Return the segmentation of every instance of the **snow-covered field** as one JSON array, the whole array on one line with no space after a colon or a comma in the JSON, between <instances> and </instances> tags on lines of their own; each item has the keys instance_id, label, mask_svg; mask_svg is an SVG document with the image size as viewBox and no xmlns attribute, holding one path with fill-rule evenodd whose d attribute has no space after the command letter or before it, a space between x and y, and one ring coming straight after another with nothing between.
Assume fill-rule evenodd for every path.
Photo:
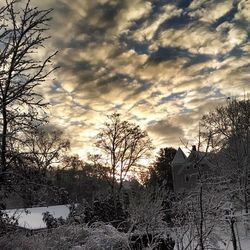
<instances>
[{"instance_id":1,"label":"snow-covered field","mask_svg":"<svg viewBox=\"0 0 250 250\"><path fill-rule=\"evenodd\" d=\"M55 218L57 218L61 217L65 220L68 216L70 211L69 209L69 205L56 205L58 206L40 207L36 207L24 209L14 209L6 210L7 214L11 217L14 216L18 221L18 225L21 227L28 229L39 229L46 228L46 224L43 220L43 213L48 212Z\"/></svg>"}]
</instances>

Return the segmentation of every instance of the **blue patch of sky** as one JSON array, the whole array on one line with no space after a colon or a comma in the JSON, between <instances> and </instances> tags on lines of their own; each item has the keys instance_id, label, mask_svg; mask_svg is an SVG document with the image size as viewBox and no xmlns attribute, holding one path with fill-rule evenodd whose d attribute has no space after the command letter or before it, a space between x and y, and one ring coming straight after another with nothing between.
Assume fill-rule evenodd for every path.
<instances>
[{"instance_id":1,"label":"blue patch of sky","mask_svg":"<svg viewBox=\"0 0 250 250\"><path fill-rule=\"evenodd\" d=\"M235 46L232 50L228 52L223 54L221 53L217 54L216 57L216 61L217 59L220 63L221 62L225 60L230 57L234 57L239 58L243 56L247 53L249 52L245 52L239 47L241 46Z\"/></svg>"},{"instance_id":2,"label":"blue patch of sky","mask_svg":"<svg viewBox=\"0 0 250 250\"><path fill-rule=\"evenodd\" d=\"M99 79L98 83L97 81L97 86L100 87L105 87L106 85L106 89L102 89L102 93L109 92L112 86L119 84L123 84L123 82L127 84L132 84L132 82L134 79L129 76L130 75L119 73L116 74L111 76L107 76L107 77L103 79Z\"/></svg>"},{"instance_id":3,"label":"blue patch of sky","mask_svg":"<svg viewBox=\"0 0 250 250\"><path fill-rule=\"evenodd\" d=\"M232 56L239 58L243 56L245 52L238 46L234 47L230 52L229 55Z\"/></svg>"},{"instance_id":4,"label":"blue patch of sky","mask_svg":"<svg viewBox=\"0 0 250 250\"><path fill-rule=\"evenodd\" d=\"M127 38L125 35L124 35L119 38L121 44L125 44L126 49L132 49L138 54L148 54L149 52L149 42L148 44L145 40L145 42L141 42L141 43L136 41L132 39Z\"/></svg>"},{"instance_id":5,"label":"blue patch of sky","mask_svg":"<svg viewBox=\"0 0 250 250\"><path fill-rule=\"evenodd\" d=\"M144 100L146 99L143 100L144 99L140 100L136 103L137 106L140 105L148 104L148 101Z\"/></svg>"},{"instance_id":6,"label":"blue patch of sky","mask_svg":"<svg viewBox=\"0 0 250 250\"><path fill-rule=\"evenodd\" d=\"M116 104L115 107L115 109L120 110L123 106L123 104Z\"/></svg>"},{"instance_id":7,"label":"blue patch of sky","mask_svg":"<svg viewBox=\"0 0 250 250\"><path fill-rule=\"evenodd\" d=\"M199 93L203 93L206 94L212 91L212 86L206 86L202 87L197 90Z\"/></svg>"},{"instance_id":8,"label":"blue patch of sky","mask_svg":"<svg viewBox=\"0 0 250 250\"><path fill-rule=\"evenodd\" d=\"M163 6L167 4L173 4L180 8L186 8L191 4L192 0L167 0L169 1L163 0L154 0L152 1L153 5L156 5L155 9L157 10L158 8Z\"/></svg>"},{"instance_id":9,"label":"blue patch of sky","mask_svg":"<svg viewBox=\"0 0 250 250\"><path fill-rule=\"evenodd\" d=\"M165 103L168 102L173 101L184 98L184 97L188 94L185 91L181 92L173 93L169 95L162 98L161 99L158 104L160 105Z\"/></svg>"},{"instance_id":10,"label":"blue patch of sky","mask_svg":"<svg viewBox=\"0 0 250 250\"><path fill-rule=\"evenodd\" d=\"M227 22L231 22L233 19L238 10L237 4L233 4L233 5L232 9L225 14L221 17L216 20L211 26L211 27L215 28L222 24L222 23Z\"/></svg>"},{"instance_id":11,"label":"blue patch of sky","mask_svg":"<svg viewBox=\"0 0 250 250\"><path fill-rule=\"evenodd\" d=\"M138 79L134 78L127 74L117 73L119 74L114 75L114 76L103 79L100 80L97 85L100 87L107 87L101 90L104 92L106 92L110 91L111 86L114 85L119 84L123 85L123 81L126 86L133 85L135 80L136 80L137 86L135 87L133 87L133 93L127 96L125 100L132 98L136 95L146 90L152 86L152 83L141 79Z\"/></svg>"},{"instance_id":12,"label":"blue patch of sky","mask_svg":"<svg viewBox=\"0 0 250 250\"><path fill-rule=\"evenodd\" d=\"M140 19L133 22L129 29L130 31L134 32L138 29L143 25L145 21L149 22L154 20L158 17L159 13L164 12L163 7L166 5L170 4L174 4L179 8L183 9L188 7L192 0L177 0L179 1L173 0L168 0L170 1L162 0L154 0L151 2L152 6L151 11L148 15L141 18ZM183 11L181 15L173 17L167 20L160 25L155 33L155 34L153 38L155 40L162 30L164 30L168 28L177 28L182 27L195 20L194 18L190 17L186 11Z\"/></svg>"},{"instance_id":13,"label":"blue patch of sky","mask_svg":"<svg viewBox=\"0 0 250 250\"><path fill-rule=\"evenodd\" d=\"M218 53L216 56L216 60L220 62L224 61L226 58L227 57L226 54Z\"/></svg>"},{"instance_id":14,"label":"blue patch of sky","mask_svg":"<svg viewBox=\"0 0 250 250\"><path fill-rule=\"evenodd\" d=\"M132 22L129 28L130 33L131 32L135 32L140 28L142 27L145 22L149 22L148 23L152 22L158 18L159 14L163 12L163 6L167 5L165 4L170 4L168 3L170 2L166 3L166 0L155 0L151 1L151 10L149 14L144 16L143 17Z\"/></svg>"},{"instance_id":15,"label":"blue patch of sky","mask_svg":"<svg viewBox=\"0 0 250 250\"><path fill-rule=\"evenodd\" d=\"M193 23L197 20L197 18L191 17L189 16L187 12L182 12L181 15L172 17L172 18L166 20L160 25L159 26L156 32L155 31L154 38L152 39L157 39L158 37L161 33L163 31L170 28L176 29L184 27L189 25Z\"/></svg>"},{"instance_id":16,"label":"blue patch of sky","mask_svg":"<svg viewBox=\"0 0 250 250\"><path fill-rule=\"evenodd\" d=\"M188 50L176 47L159 47L159 49L151 54L150 57L151 60L155 60L159 61L164 60L171 60L176 59L180 57L187 57L190 53Z\"/></svg>"},{"instance_id":17,"label":"blue patch of sky","mask_svg":"<svg viewBox=\"0 0 250 250\"><path fill-rule=\"evenodd\" d=\"M209 97L214 98L218 98L225 97L225 95L221 93L221 89L218 88L214 86L213 85L211 82L210 86L206 86L202 87L196 91L200 92L198 93L204 93L206 94L210 92L210 93Z\"/></svg>"},{"instance_id":18,"label":"blue patch of sky","mask_svg":"<svg viewBox=\"0 0 250 250\"><path fill-rule=\"evenodd\" d=\"M157 97L163 94L159 91L155 91L151 93L150 97Z\"/></svg>"},{"instance_id":19,"label":"blue patch of sky","mask_svg":"<svg viewBox=\"0 0 250 250\"><path fill-rule=\"evenodd\" d=\"M214 91L214 96L217 97L224 97L225 95L220 92L222 91L218 88L214 89L213 93Z\"/></svg>"},{"instance_id":20,"label":"blue patch of sky","mask_svg":"<svg viewBox=\"0 0 250 250\"><path fill-rule=\"evenodd\" d=\"M61 88L61 86L60 82L59 82L55 80L54 80L51 86L51 90L56 91Z\"/></svg>"},{"instance_id":21,"label":"blue patch of sky","mask_svg":"<svg viewBox=\"0 0 250 250\"><path fill-rule=\"evenodd\" d=\"M155 20L158 16L161 11L163 6L166 5L166 1L164 0L153 0L151 3L151 5L152 7L150 12L149 15L143 16L142 18L138 19L133 22L132 23L129 28L130 31L134 32L142 26L145 22L145 21L149 22Z\"/></svg>"},{"instance_id":22,"label":"blue patch of sky","mask_svg":"<svg viewBox=\"0 0 250 250\"><path fill-rule=\"evenodd\" d=\"M89 43L91 43L91 39L89 36L89 38L83 41L84 40L79 40L75 38L70 39L67 43L66 46L67 44L67 48L71 48L80 49L88 46ZM58 44L62 41L61 40L57 42L59 43Z\"/></svg>"},{"instance_id":23,"label":"blue patch of sky","mask_svg":"<svg viewBox=\"0 0 250 250\"><path fill-rule=\"evenodd\" d=\"M175 16L171 18L166 20L166 21L161 24L160 28L164 29L168 28L172 28L176 29L181 28L184 26L188 25L188 24L193 22L195 20L192 16L191 18L187 13L183 13L179 16Z\"/></svg>"},{"instance_id":24,"label":"blue patch of sky","mask_svg":"<svg viewBox=\"0 0 250 250\"><path fill-rule=\"evenodd\" d=\"M177 0L177 6L180 8L184 8L182 9L188 8L192 1L193 0L179 0L178 2Z\"/></svg>"},{"instance_id":25,"label":"blue patch of sky","mask_svg":"<svg viewBox=\"0 0 250 250\"><path fill-rule=\"evenodd\" d=\"M208 61L212 59L214 57L206 54L194 54L190 53L189 58L190 59L189 62L185 63L183 66L183 68L186 68L195 64L203 63Z\"/></svg>"},{"instance_id":26,"label":"blue patch of sky","mask_svg":"<svg viewBox=\"0 0 250 250\"><path fill-rule=\"evenodd\" d=\"M157 123L157 120L152 120L148 122L147 125L149 126L153 125Z\"/></svg>"},{"instance_id":27,"label":"blue patch of sky","mask_svg":"<svg viewBox=\"0 0 250 250\"><path fill-rule=\"evenodd\" d=\"M170 1L162 0L152 0L152 13L157 13L161 11L162 7L166 5L167 4L173 3L176 1L174 0L168 0Z\"/></svg>"},{"instance_id":28,"label":"blue patch of sky","mask_svg":"<svg viewBox=\"0 0 250 250\"><path fill-rule=\"evenodd\" d=\"M193 109L185 108L187 107L182 107L180 113L184 114L188 113L193 112Z\"/></svg>"},{"instance_id":29,"label":"blue patch of sky","mask_svg":"<svg viewBox=\"0 0 250 250\"><path fill-rule=\"evenodd\" d=\"M190 60L185 64L183 65L183 69L184 68L191 66L191 65L200 63L205 62L211 60L212 56L205 54L200 54L192 53L186 49L181 48L177 47L161 47L156 51L154 52L150 55L149 62L158 62L170 60L175 60L175 59L183 57L183 58L187 58Z\"/></svg>"},{"instance_id":30,"label":"blue patch of sky","mask_svg":"<svg viewBox=\"0 0 250 250\"><path fill-rule=\"evenodd\" d=\"M147 90L148 89L152 86L152 83L144 80L138 79L136 79L138 84L138 86L136 89L135 87L133 93L127 96L125 100L128 100L141 93Z\"/></svg>"},{"instance_id":31,"label":"blue patch of sky","mask_svg":"<svg viewBox=\"0 0 250 250\"><path fill-rule=\"evenodd\" d=\"M217 70L215 69L217 68L210 67L206 67L194 73L193 76L202 75L207 75Z\"/></svg>"}]
</instances>

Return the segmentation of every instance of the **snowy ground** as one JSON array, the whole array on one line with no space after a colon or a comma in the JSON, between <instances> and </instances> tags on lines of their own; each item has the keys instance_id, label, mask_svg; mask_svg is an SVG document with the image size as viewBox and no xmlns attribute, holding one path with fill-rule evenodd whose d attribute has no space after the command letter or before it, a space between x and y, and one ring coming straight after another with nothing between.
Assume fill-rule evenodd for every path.
<instances>
[{"instance_id":1,"label":"snowy ground","mask_svg":"<svg viewBox=\"0 0 250 250\"><path fill-rule=\"evenodd\" d=\"M247 214L242 211L238 211L240 212L235 212L237 213L233 216L235 217L237 222L236 223L235 228L238 240L240 239L240 244L238 247L238 249L243 250L250 250L250 214ZM228 242L228 244L225 249L229 250L233 250L232 241L231 243L230 236L229 237L227 244Z\"/></svg>"},{"instance_id":2,"label":"snowy ground","mask_svg":"<svg viewBox=\"0 0 250 250\"><path fill-rule=\"evenodd\" d=\"M58 218L61 217L65 219L66 219L69 214L70 210L69 209L69 205L58 205L56 206L42 207L38 207L23 209L14 209L6 210L7 214L10 216L14 216L18 221L18 225L24 228L29 229L39 229L46 228L46 224L43 220L43 213L48 212L53 215L54 218Z\"/></svg>"}]
</instances>

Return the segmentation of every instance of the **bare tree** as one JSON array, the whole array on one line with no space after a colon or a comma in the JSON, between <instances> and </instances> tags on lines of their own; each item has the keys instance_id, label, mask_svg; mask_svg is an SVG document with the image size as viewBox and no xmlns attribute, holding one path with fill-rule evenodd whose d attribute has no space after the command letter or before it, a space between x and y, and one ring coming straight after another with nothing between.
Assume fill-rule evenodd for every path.
<instances>
[{"instance_id":1,"label":"bare tree","mask_svg":"<svg viewBox=\"0 0 250 250\"><path fill-rule=\"evenodd\" d=\"M34 167L46 175L47 169L60 162L60 156L70 148L70 143L68 139L64 138L63 132L58 128L54 126L46 125L35 127L25 135L25 142L21 145L24 150L17 150L27 158L28 156L33 163Z\"/></svg>"},{"instance_id":2,"label":"bare tree","mask_svg":"<svg viewBox=\"0 0 250 250\"><path fill-rule=\"evenodd\" d=\"M1 153L0 158L1 166L0 173L1 177L8 168L9 164L7 160L7 155L9 151L10 141L18 141L21 133L30 127L34 120L37 120L39 112L37 108L43 107L46 105L42 100L42 96L36 91L36 87L46 80L46 78L55 68L50 61L56 54L55 52L44 59L39 59L37 52L42 48L49 37L45 35L50 19L51 9L47 10L40 10L30 6L29 0L24 7L19 8L20 1L12 0L6 1L6 5L0 9L0 13L1 17L0 22L0 102L1 124ZM41 118L41 121L45 118Z\"/></svg>"},{"instance_id":3,"label":"bare tree","mask_svg":"<svg viewBox=\"0 0 250 250\"><path fill-rule=\"evenodd\" d=\"M203 250L212 248L216 246L220 240L219 235L216 231L219 225L220 229L224 227L225 222L223 214L224 210L223 207L227 200L227 193L225 192L226 188L227 180L218 175L216 162L214 162L214 155L212 151L211 138L212 138L211 133L207 133L207 137L202 137L201 132L199 127L197 147L193 147L189 157L188 157L191 168L196 169L195 178L195 185L184 193L176 196L176 200L172 209L173 212L172 221L174 225L173 230L176 235L177 248L182 250L187 249L198 249Z\"/></svg>"},{"instance_id":4,"label":"bare tree","mask_svg":"<svg viewBox=\"0 0 250 250\"><path fill-rule=\"evenodd\" d=\"M120 191L123 186L123 182L127 176L128 172L134 167L135 167L139 160L148 155L151 151L153 147L151 141L148 136L146 132L141 130L140 127L134 124L127 121L122 121L119 114L115 113L107 117L109 122L106 122L97 137L96 147L101 150L102 154L102 161L106 163L109 167L110 171L109 176L110 174L112 192L114 193L116 180L117 178L119 181L119 186L118 191Z\"/></svg>"},{"instance_id":5,"label":"bare tree","mask_svg":"<svg viewBox=\"0 0 250 250\"><path fill-rule=\"evenodd\" d=\"M202 121L202 125L205 130L204 136L207 136L207 132L211 134L211 141L213 149L218 153L219 166L222 170L222 174L231 180L231 184L235 190L233 197L236 197L243 200L245 210L248 214L249 187L250 153L250 99L239 100L233 99L228 101L226 105L218 107L216 110L203 117ZM240 193L241 197L237 194Z\"/></svg>"},{"instance_id":6,"label":"bare tree","mask_svg":"<svg viewBox=\"0 0 250 250\"><path fill-rule=\"evenodd\" d=\"M160 243L160 239L164 237L164 235L168 229L166 221L164 221L165 214L164 203L164 199L163 195L162 190L158 189L158 190L143 189L138 192L134 192L130 197L128 209L128 220L130 224L129 232L130 238L133 238L133 232L140 232L137 241L141 241L141 247L147 247L150 249L157 249ZM147 246L143 246L143 242L142 238L143 234L146 238Z\"/></svg>"}]
</instances>

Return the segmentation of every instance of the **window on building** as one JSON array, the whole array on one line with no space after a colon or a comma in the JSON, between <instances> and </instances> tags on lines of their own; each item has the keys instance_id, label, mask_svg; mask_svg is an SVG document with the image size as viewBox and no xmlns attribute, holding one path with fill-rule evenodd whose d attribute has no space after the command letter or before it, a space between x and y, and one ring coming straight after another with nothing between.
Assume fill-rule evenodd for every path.
<instances>
[{"instance_id":1,"label":"window on building","mask_svg":"<svg viewBox=\"0 0 250 250\"><path fill-rule=\"evenodd\" d=\"M186 175L185 178L185 182L189 182L190 178L189 175Z\"/></svg>"}]
</instances>

